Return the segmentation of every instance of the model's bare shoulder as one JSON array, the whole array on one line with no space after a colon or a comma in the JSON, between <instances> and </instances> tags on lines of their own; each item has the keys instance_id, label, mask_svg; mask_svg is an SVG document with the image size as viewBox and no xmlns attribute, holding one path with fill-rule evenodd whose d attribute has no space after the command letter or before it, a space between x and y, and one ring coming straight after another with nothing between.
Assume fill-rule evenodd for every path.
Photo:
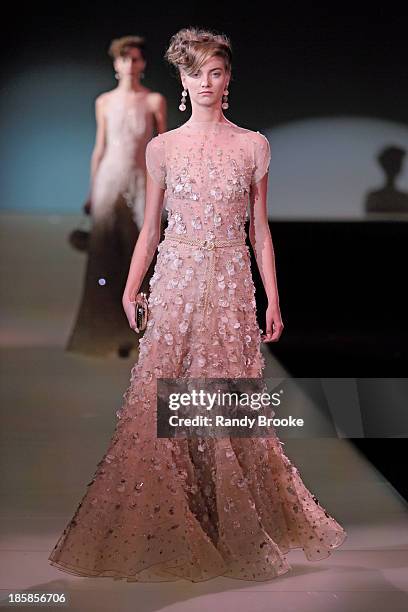
<instances>
[{"instance_id":1,"label":"model's bare shoulder","mask_svg":"<svg viewBox=\"0 0 408 612\"><path fill-rule=\"evenodd\" d=\"M100 105L104 105L108 100L110 100L113 95L115 91L116 90L109 90L111 91L104 92L100 94L96 97L95 102Z\"/></svg>"},{"instance_id":2,"label":"model's bare shoulder","mask_svg":"<svg viewBox=\"0 0 408 612\"><path fill-rule=\"evenodd\" d=\"M113 91L104 92L98 95L95 100L95 105L96 111L102 112L106 109L110 102L113 96L115 90L111 90Z\"/></svg>"},{"instance_id":3,"label":"model's bare shoulder","mask_svg":"<svg viewBox=\"0 0 408 612\"><path fill-rule=\"evenodd\" d=\"M147 95L149 106L152 111L158 110L158 109L162 108L162 106L166 104L166 99L161 93L152 91L149 91Z\"/></svg>"}]
</instances>

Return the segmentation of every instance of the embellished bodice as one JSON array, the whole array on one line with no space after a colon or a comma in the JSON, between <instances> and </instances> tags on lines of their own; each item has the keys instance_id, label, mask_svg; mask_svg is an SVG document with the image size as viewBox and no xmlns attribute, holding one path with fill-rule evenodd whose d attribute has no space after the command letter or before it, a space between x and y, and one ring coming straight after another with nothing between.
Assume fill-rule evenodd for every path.
<instances>
[{"instance_id":1,"label":"embellished bodice","mask_svg":"<svg viewBox=\"0 0 408 612\"><path fill-rule=\"evenodd\" d=\"M230 239L245 238L245 222L248 217L249 196L252 185L259 181L268 169L270 158L270 149L268 141L262 134L238 126L230 122L214 123L189 121L180 127L153 138L148 145L146 152L147 169L152 177L165 191L165 208L168 214L165 236L178 235L200 239Z\"/></svg>"},{"instance_id":2,"label":"embellished bodice","mask_svg":"<svg viewBox=\"0 0 408 612\"><path fill-rule=\"evenodd\" d=\"M153 115L148 106L148 97L149 91L135 92L131 93L115 91L108 100L105 111L106 131L106 142L105 159L117 166L136 166L145 169L145 149L153 134Z\"/></svg>"}]
</instances>

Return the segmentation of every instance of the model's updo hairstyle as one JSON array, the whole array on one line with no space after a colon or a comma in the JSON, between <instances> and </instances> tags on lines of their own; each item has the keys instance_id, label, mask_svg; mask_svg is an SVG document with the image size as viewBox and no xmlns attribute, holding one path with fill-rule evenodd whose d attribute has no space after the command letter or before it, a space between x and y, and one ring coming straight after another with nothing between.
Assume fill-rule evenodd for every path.
<instances>
[{"instance_id":1,"label":"model's updo hairstyle","mask_svg":"<svg viewBox=\"0 0 408 612\"><path fill-rule=\"evenodd\" d=\"M114 39L111 42L108 50L108 54L114 59L121 57L126 57L130 49L134 48L138 48L140 52L143 59L146 59L145 55L146 49L146 43L145 38L141 36L136 36L131 35L127 36L124 36L120 38Z\"/></svg>"},{"instance_id":2,"label":"model's updo hairstyle","mask_svg":"<svg viewBox=\"0 0 408 612\"><path fill-rule=\"evenodd\" d=\"M169 46L165 54L165 59L177 69L179 75L182 68L189 76L199 70L204 63L211 57L219 57L223 58L227 72L231 73L232 63L232 57L231 44L229 38L223 34L218 34L211 31L193 27L190 27L179 30L170 40Z\"/></svg>"}]
</instances>

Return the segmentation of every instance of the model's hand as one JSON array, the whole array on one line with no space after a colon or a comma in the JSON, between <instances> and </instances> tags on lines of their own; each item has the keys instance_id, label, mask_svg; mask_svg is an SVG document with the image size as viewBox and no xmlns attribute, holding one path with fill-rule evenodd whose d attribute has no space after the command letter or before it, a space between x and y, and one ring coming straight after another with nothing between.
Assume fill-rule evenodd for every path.
<instances>
[{"instance_id":1,"label":"model's hand","mask_svg":"<svg viewBox=\"0 0 408 612\"><path fill-rule=\"evenodd\" d=\"M133 330L139 333L139 330L136 324L135 315L135 303L129 297L124 295L122 299L122 304L130 326Z\"/></svg>"},{"instance_id":2,"label":"model's hand","mask_svg":"<svg viewBox=\"0 0 408 612\"><path fill-rule=\"evenodd\" d=\"M284 325L282 321L279 305L269 304L266 313L266 333L263 335L261 337L262 342L273 342L278 340L283 330Z\"/></svg>"},{"instance_id":3,"label":"model's hand","mask_svg":"<svg viewBox=\"0 0 408 612\"><path fill-rule=\"evenodd\" d=\"M90 215L91 211L92 204L90 199L89 199L84 203L83 207L83 211L86 215Z\"/></svg>"}]
</instances>

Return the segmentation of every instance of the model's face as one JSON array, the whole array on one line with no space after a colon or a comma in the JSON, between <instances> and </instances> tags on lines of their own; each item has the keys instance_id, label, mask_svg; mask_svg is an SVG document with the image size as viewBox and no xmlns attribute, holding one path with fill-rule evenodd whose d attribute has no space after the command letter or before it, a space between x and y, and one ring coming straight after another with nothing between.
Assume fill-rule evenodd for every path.
<instances>
[{"instance_id":1,"label":"model's face","mask_svg":"<svg viewBox=\"0 0 408 612\"><path fill-rule=\"evenodd\" d=\"M127 76L135 77L139 77L141 72L144 70L146 63L142 56L140 49L136 48L130 48L125 56L121 56L115 59L114 64L115 71L119 73L120 77Z\"/></svg>"},{"instance_id":2,"label":"model's face","mask_svg":"<svg viewBox=\"0 0 408 612\"><path fill-rule=\"evenodd\" d=\"M228 86L230 75L226 70L224 62L222 58L215 57L207 60L195 74L188 75L183 69L180 75L184 89L188 91L192 105L196 105L204 107L218 106L221 105L223 93Z\"/></svg>"}]
</instances>

